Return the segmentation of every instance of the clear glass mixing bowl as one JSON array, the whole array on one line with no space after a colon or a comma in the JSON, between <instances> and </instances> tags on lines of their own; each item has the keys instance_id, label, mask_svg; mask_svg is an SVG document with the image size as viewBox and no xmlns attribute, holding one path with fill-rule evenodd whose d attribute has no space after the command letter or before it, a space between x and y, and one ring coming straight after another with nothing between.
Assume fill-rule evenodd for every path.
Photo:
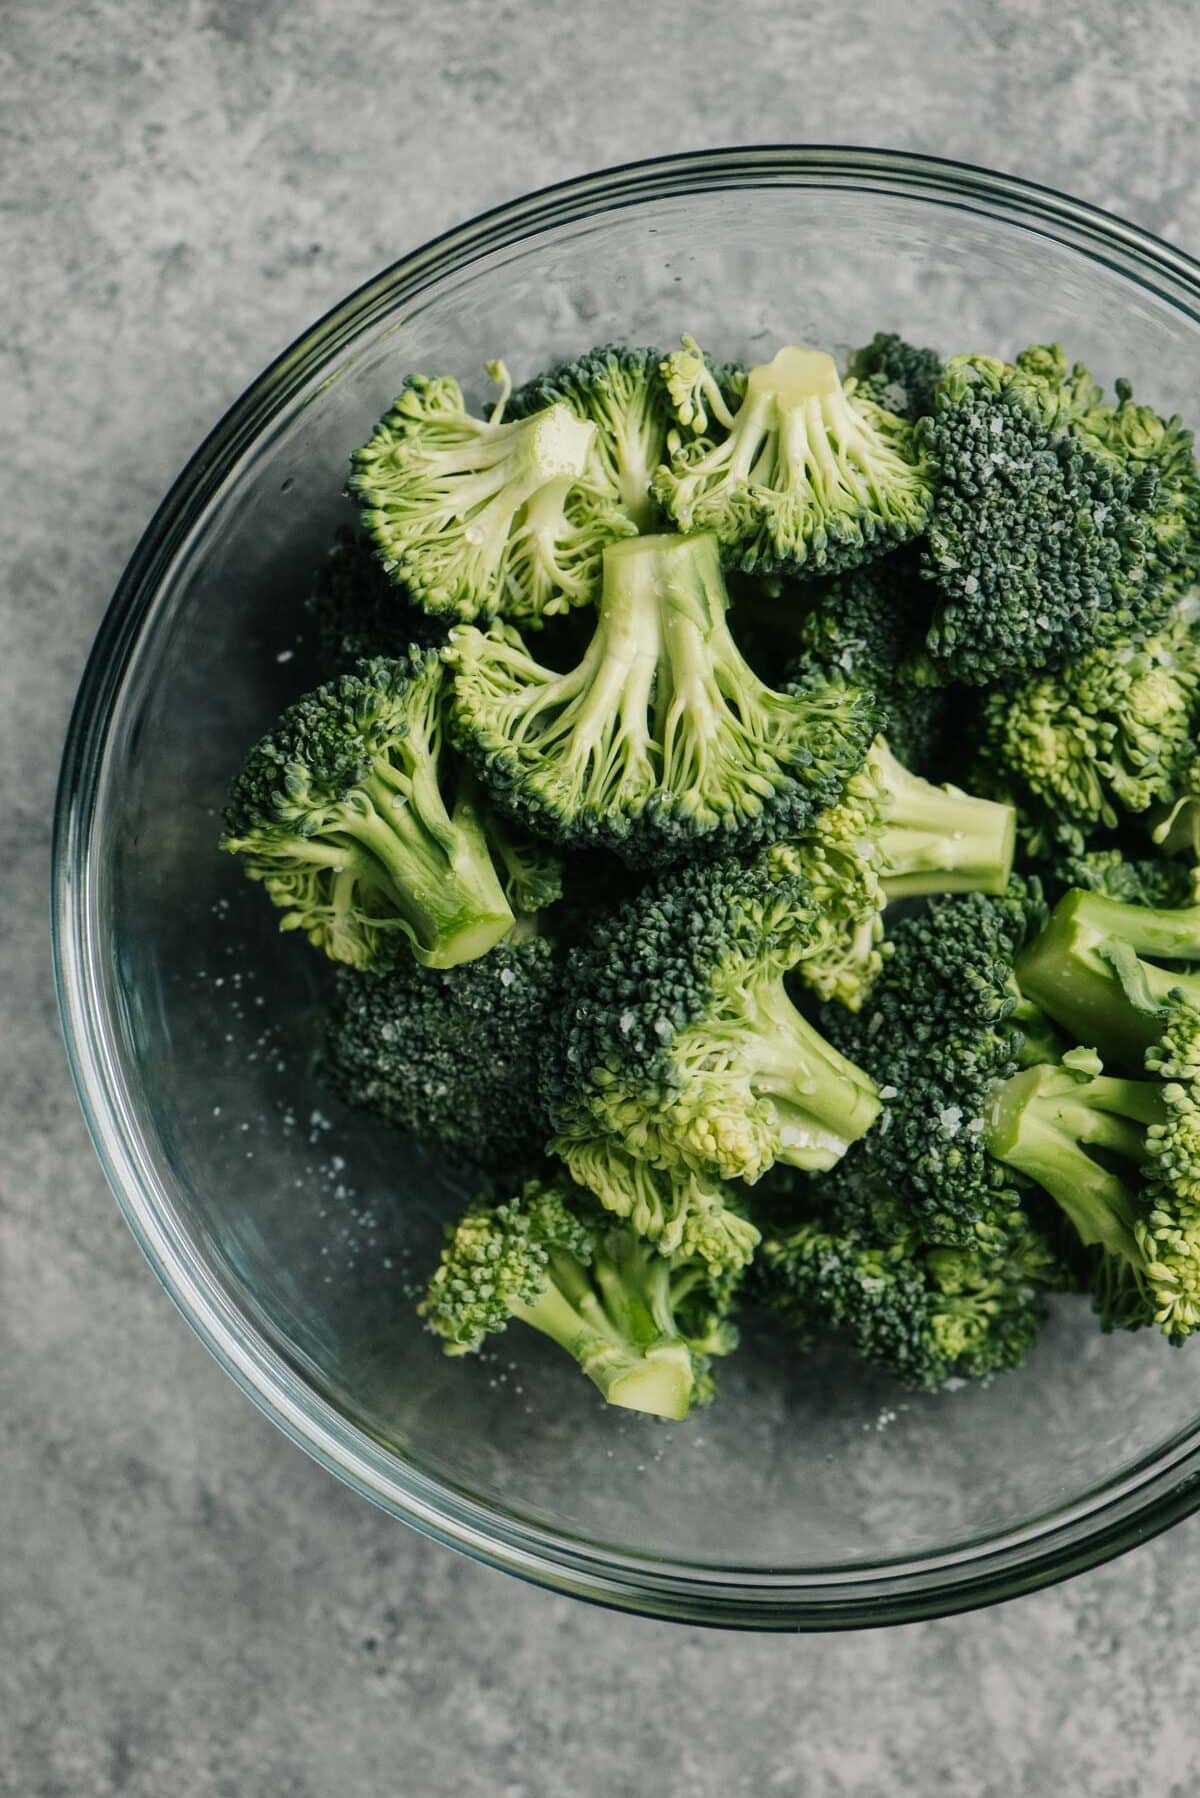
<instances>
[{"instance_id":1,"label":"clear glass mixing bowl","mask_svg":"<svg viewBox=\"0 0 1200 1798\"><path fill-rule=\"evenodd\" d=\"M311 571L342 515L345 463L412 368L453 371L479 392L483 359L503 352L516 377L605 339L669 343L690 328L718 355L749 359L806 339L844 350L888 326L940 347L1002 350L1057 337L1106 379L1127 373L1151 402L1200 418L1200 266L1124 223L1045 190L966 167L872 151L774 148L675 157L571 182L496 210L406 258L333 311L258 379L198 452L157 513L119 587L85 675L65 753L56 834L56 941L63 1020L81 1099L106 1173L152 1266L211 1351L281 1428L353 1487L433 1537L559 1590L660 1616L760 1627L829 1627L900 1621L1008 1597L1103 1559L1159 1530L1200 1503L1200 1363L1151 1336L1102 1338L1082 1302L1063 1302L1027 1368L988 1385L931 1398L907 1395L831 1353L805 1363L755 1331L722 1374L717 1407L673 1428L605 1408L556 1351L513 1330L483 1364L446 1361L413 1314L412 1293L461 1194L431 1158L334 1106L313 1073L316 1013L328 974L215 847L223 789L246 748L314 672L303 601Z\"/></svg>"}]
</instances>

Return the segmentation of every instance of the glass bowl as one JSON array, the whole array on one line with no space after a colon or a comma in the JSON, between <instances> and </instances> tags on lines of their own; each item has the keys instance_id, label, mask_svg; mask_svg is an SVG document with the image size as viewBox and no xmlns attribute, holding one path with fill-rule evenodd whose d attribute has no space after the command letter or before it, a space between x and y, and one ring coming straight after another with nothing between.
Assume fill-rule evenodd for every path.
<instances>
[{"instance_id":1,"label":"glass bowl","mask_svg":"<svg viewBox=\"0 0 1200 1798\"><path fill-rule=\"evenodd\" d=\"M607 1410L556 1350L515 1329L480 1363L445 1360L411 1303L462 1189L408 1142L338 1110L315 1075L316 1019L329 974L215 847L224 788L247 747L315 672L304 601L313 568L343 515L346 462L412 368L456 372L478 396L484 358L503 352L516 377L606 339L670 344L687 328L721 357L762 358L782 342L811 340L842 351L886 327L940 347L1002 351L1057 337L1106 380L1127 373L1147 401L1200 417L1200 266L1126 224L1047 190L963 166L882 152L781 147L675 157L579 179L491 212L404 259L329 314L258 379L203 445L161 506L120 584L86 672L65 751L56 830L55 912L58 985L74 1075L100 1157L138 1242L199 1336L268 1416L348 1484L434 1538L558 1590L663 1617L758 1627L822 1628L896 1622L1002 1599L1097 1562L1159 1530L1200 1503L1200 1409L1195 1360L1151 1336L1101 1337L1083 1301L1062 1301L1029 1365L988 1385L930 1397L909 1395L831 1351L806 1363L750 1329L743 1352L721 1370L720 1402L677 1427Z\"/></svg>"}]
</instances>

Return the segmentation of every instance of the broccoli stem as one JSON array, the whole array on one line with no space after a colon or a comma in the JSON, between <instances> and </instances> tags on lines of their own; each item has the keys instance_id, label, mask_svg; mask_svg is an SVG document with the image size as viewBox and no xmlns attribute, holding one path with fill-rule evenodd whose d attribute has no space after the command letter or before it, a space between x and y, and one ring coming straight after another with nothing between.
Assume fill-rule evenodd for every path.
<instances>
[{"instance_id":1,"label":"broccoli stem","mask_svg":"<svg viewBox=\"0 0 1200 1798\"><path fill-rule=\"evenodd\" d=\"M1138 1212L1128 1185L1116 1163L1141 1168L1149 1159L1144 1138L1147 1127L1161 1123L1167 1114L1159 1088L1147 1083L1099 1075L1086 1079L1059 1067L1040 1067L1015 1074L998 1090L987 1118L985 1138L990 1154L1029 1176L1057 1201L1085 1245L1100 1247L1140 1270L1145 1263L1133 1233Z\"/></svg>"},{"instance_id":2,"label":"broccoli stem","mask_svg":"<svg viewBox=\"0 0 1200 1798\"><path fill-rule=\"evenodd\" d=\"M778 1160L807 1171L825 1171L833 1167L874 1122L881 1106L874 1085L858 1067L834 1049L791 1003L781 979L755 988L745 996L745 1018L751 1029L741 1039L750 1061L750 1080L755 1096L765 1100L776 1114L780 1144Z\"/></svg>"},{"instance_id":3,"label":"broccoli stem","mask_svg":"<svg viewBox=\"0 0 1200 1798\"><path fill-rule=\"evenodd\" d=\"M504 897L479 820L467 807L452 827L438 800L442 816L428 820L413 791L403 792L376 771L356 789L364 801L340 806L334 828L367 854L370 863L364 878L386 891L412 941L414 953L425 966L449 968L482 955L511 928L514 916Z\"/></svg>"},{"instance_id":4,"label":"broccoli stem","mask_svg":"<svg viewBox=\"0 0 1200 1798\"><path fill-rule=\"evenodd\" d=\"M1151 955L1169 963L1200 961L1200 906L1171 910L1134 906L1099 893L1074 890L1059 902L1048 925L1016 961L1016 976L1021 989L1079 1041L1097 1049L1104 1061L1141 1066L1145 1052L1158 1040L1161 1027L1154 1014L1174 990L1182 991L1193 1004L1200 1005L1200 976L1144 959Z\"/></svg>"},{"instance_id":5,"label":"broccoli stem","mask_svg":"<svg viewBox=\"0 0 1200 1798\"><path fill-rule=\"evenodd\" d=\"M887 820L880 839L884 887L888 900L937 893L971 891L998 894L1006 890L1015 851L1015 811L1011 806L967 794L951 786L937 786L911 773L880 743L872 756L887 795Z\"/></svg>"},{"instance_id":6,"label":"broccoli stem","mask_svg":"<svg viewBox=\"0 0 1200 1798\"><path fill-rule=\"evenodd\" d=\"M617 1261L600 1249L589 1267L561 1249L553 1251L550 1260L550 1278L540 1295L532 1301L511 1300L512 1315L551 1338L570 1354L608 1403L677 1421L686 1416L692 1397L694 1370L691 1353L674 1328L671 1315L668 1261L651 1250Z\"/></svg>"}]
</instances>

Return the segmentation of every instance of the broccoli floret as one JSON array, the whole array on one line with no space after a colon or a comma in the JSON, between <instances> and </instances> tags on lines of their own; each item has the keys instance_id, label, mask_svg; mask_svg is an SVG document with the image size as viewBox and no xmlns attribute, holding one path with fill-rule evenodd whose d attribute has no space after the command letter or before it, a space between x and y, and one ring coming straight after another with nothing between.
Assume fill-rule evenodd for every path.
<instances>
[{"instance_id":1,"label":"broccoli floret","mask_svg":"<svg viewBox=\"0 0 1200 1798\"><path fill-rule=\"evenodd\" d=\"M1180 616L1165 631L1141 644L1114 644L1091 652L1064 667L996 688L985 696L979 714L979 764L996 790L1010 791L1033 826L1026 834L1035 853L1056 841L1083 840L1102 827L1115 827L1124 815L1144 813L1175 798L1192 749L1193 723L1200 708L1200 657L1191 619Z\"/></svg>"},{"instance_id":2,"label":"broccoli floret","mask_svg":"<svg viewBox=\"0 0 1200 1798\"><path fill-rule=\"evenodd\" d=\"M628 1221L637 1234L655 1243L662 1253L684 1252L718 1268L738 1269L748 1264L759 1240L759 1231L743 1213L728 1186L710 1174L700 1174L682 1163L665 1169L634 1158L612 1137L599 1136L588 1139L557 1139L554 1145L577 1184L591 1193L608 1210Z\"/></svg>"},{"instance_id":3,"label":"broccoli floret","mask_svg":"<svg viewBox=\"0 0 1200 1798\"><path fill-rule=\"evenodd\" d=\"M1152 535L1149 560L1149 579L1173 595L1183 595L1200 573L1200 472L1195 461L1193 435L1176 415L1163 419L1149 407L1135 403L1129 382L1119 379L1115 384L1117 404L1096 408L1085 421L1115 457L1156 477L1156 500L1151 517Z\"/></svg>"},{"instance_id":4,"label":"broccoli floret","mask_svg":"<svg viewBox=\"0 0 1200 1798\"><path fill-rule=\"evenodd\" d=\"M735 409L726 403L714 379L702 383L702 405L669 357L663 371L676 402L679 427L669 435L670 464L659 469L654 481L654 494L683 531L714 530L727 566L761 574L782 571L830 574L868 560L921 533L929 514L930 488L911 426L850 387L843 389L833 358L820 351L790 347L747 374L744 396ZM683 355L693 368L700 353L687 338Z\"/></svg>"},{"instance_id":5,"label":"broccoli floret","mask_svg":"<svg viewBox=\"0 0 1200 1798\"><path fill-rule=\"evenodd\" d=\"M1148 1079L1108 1077L1093 1050L1077 1049L1056 1066L1033 1067L1009 1079L997 1093L988 1115L986 1137L989 1152L1035 1182L1056 1201L1094 1260L1093 1289L1103 1327L1132 1328L1155 1323L1172 1342L1183 1342L1200 1324L1200 1011L1178 992L1153 1014L1155 1038L1144 1059Z\"/></svg>"},{"instance_id":6,"label":"broccoli floret","mask_svg":"<svg viewBox=\"0 0 1200 1798\"><path fill-rule=\"evenodd\" d=\"M969 894L935 899L922 911L900 918L891 936L891 951L865 1005L857 1014L831 1006L821 1014L826 1036L876 1080L883 1108L878 1123L847 1160L846 1175L888 1195L927 1243L969 1248L1003 1241L1019 1202L1014 1183L986 1152L982 1133L993 1087L1026 1063L1056 1052L1055 1035L1036 1006L1018 988L1013 965L1020 950L1046 917L1038 885L1014 880L1004 895Z\"/></svg>"},{"instance_id":7,"label":"broccoli floret","mask_svg":"<svg viewBox=\"0 0 1200 1798\"><path fill-rule=\"evenodd\" d=\"M840 794L875 731L871 697L831 678L781 693L765 686L742 659L726 623L727 598L715 538L664 535L613 546L605 552L603 592L594 635L581 661L565 674L543 666L505 631L454 630L449 655L455 667L454 729L497 799L534 830L566 843L609 847L633 863L662 864L706 847L722 850L804 827Z\"/></svg>"},{"instance_id":8,"label":"broccoli floret","mask_svg":"<svg viewBox=\"0 0 1200 1798\"><path fill-rule=\"evenodd\" d=\"M565 1187L530 1181L515 1199L494 1209L478 1204L469 1208L452 1233L420 1309L451 1355L473 1352L513 1318L545 1334L569 1354L610 1404L676 1420L685 1417L692 1403L711 1398L710 1358L731 1352L737 1341L730 1317L735 1288L729 1275L713 1275L703 1261L661 1254L630 1229L594 1214Z\"/></svg>"},{"instance_id":9,"label":"broccoli floret","mask_svg":"<svg viewBox=\"0 0 1200 1798\"><path fill-rule=\"evenodd\" d=\"M1120 849L1112 847L1065 855L1047 866L1041 876L1048 897L1055 901L1073 888L1100 893L1124 902L1157 908L1175 909L1200 902L1197 870L1178 861L1127 858Z\"/></svg>"},{"instance_id":10,"label":"broccoli floret","mask_svg":"<svg viewBox=\"0 0 1200 1798\"><path fill-rule=\"evenodd\" d=\"M909 773L882 739L876 740L860 773L850 782L840 804L824 812L811 832L777 847L776 856L794 859L811 883L828 927L828 946L803 960L796 975L823 999L837 998L854 1009L860 1008L881 965L882 911L892 900L942 893L967 892L1004 893L1011 875L1015 837L1015 817L1011 807L967 794L949 786L937 787Z\"/></svg>"},{"instance_id":11,"label":"broccoli floret","mask_svg":"<svg viewBox=\"0 0 1200 1798\"><path fill-rule=\"evenodd\" d=\"M488 368L501 387L500 397L486 419L468 413L457 381L413 375L366 445L355 454L349 489L361 506L364 526L384 569L427 611L466 620L498 613L530 624L596 597L604 545L636 531L636 525L595 480L597 425L582 418L563 400L521 419L504 420L511 383L501 363Z\"/></svg>"},{"instance_id":12,"label":"broccoli floret","mask_svg":"<svg viewBox=\"0 0 1200 1798\"><path fill-rule=\"evenodd\" d=\"M753 1181L777 1160L809 1169L829 1168L874 1121L879 1103L872 1084L801 1016L787 996L783 977L797 961L820 946L826 925L808 882L763 856L748 866L729 859L685 868L650 885L607 918L568 957L561 1013L543 1061L543 1088L559 1154L568 1155L571 1143L612 1136L629 1155L670 1171L682 1164L699 1172Z\"/></svg>"},{"instance_id":13,"label":"broccoli floret","mask_svg":"<svg viewBox=\"0 0 1200 1798\"><path fill-rule=\"evenodd\" d=\"M455 775L442 764L445 668L437 650L413 649L405 657L372 661L307 695L283 713L273 731L256 746L231 791L221 848L244 857L246 871L283 911L281 929L300 929L333 960L370 967L389 938L400 933L424 966L449 967L483 954L510 929L514 921L488 850L470 781L451 798L442 789Z\"/></svg>"},{"instance_id":14,"label":"broccoli floret","mask_svg":"<svg viewBox=\"0 0 1200 1798\"><path fill-rule=\"evenodd\" d=\"M978 355L954 357L936 390L934 412L914 427L932 472L935 495L925 554L926 573L937 584L939 607L928 641L932 652L956 678L983 685L1078 658L1095 646L1143 637L1157 625L1174 597L1160 548L1162 470L1152 458L1137 456L1123 441L1086 368L1068 365L1057 346L1024 351L1013 364Z\"/></svg>"},{"instance_id":15,"label":"broccoli floret","mask_svg":"<svg viewBox=\"0 0 1200 1798\"><path fill-rule=\"evenodd\" d=\"M650 491L652 475L663 459L671 415L666 388L660 373L660 351L611 345L599 347L530 381L513 393L508 410L510 418L522 418L564 402L577 417L596 426L588 475L617 502L638 530L649 529L657 513Z\"/></svg>"},{"instance_id":16,"label":"broccoli floret","mask_svg":"<svg viewBox=\"0 0 1200 1798\"><path fill-rule=\"evenodd\" d=\"M934 1390L953 1380L978 1379L1021 1364L1044 1321L1044 1291L1066 1284L1065 1271L1049 1245L1023 1214L1015 1214L1007 1231L990 1244L929 1248L912 1231L880 1236L865 1219L844 1215L836 1204L826 1213L766 1239L761 1254L760 1281L767 1303L804 1339L836 1331L846 1334L857 1355L913 1386Z\"/></svg>"},{"instance_id":17,"label":"broccoli floret","mask_svg":"<svg viewBox=\"0 0 1200 1798\"><path fill-rule=\"evenodd\" d=\"M385 575L368 540L360 532L342 529L319 570L308 607L315 622L318 647L322 661L331 673L348 672L363 658L403 656L412 643L424 646L444 643L447 626L411 603L403 591Z\"/></svg>"},{"instance_id":18,"label":"broccoli floret","mask_svg":"<svg viewBox=\"0 0 1200 1798\"><path fill-rule=\"evenodd\" d=\"M1097 891L1071 891L1057 903L1048 924L1022 953L1015 967L1021 990L1081 1043L1097 1050L1107 1065L1140 1069L1144 1055L1158 1040L1156 1009L1178 992L1200 1009L1200 968L1189 972L1189 964L1200 964L1200 905L1163 909L1128 904Z\"/></svg>"},{"instance_id":19,"label":"broccoli floret","mask_svg":"<svg viewBox=\"0 0 1200 1798\"><path fill-rule=\"evenodd\" d=\"M560 969L551 943L541 936L513 934L476 961L444 970L423 968L405 952L388 954L378 971L341 970L337 1002L326 1029L326 1070L340 1098L440 1148L451 1163L503 1174L530 1167L538 1160L548 1133L538 1095L537 1072L542 1039L557 999Z\"/></svg>"},{"instance_id":20,"label":"broccoli floret","mask_svg":"<svg viewBox=\"0 0 1200 1798\"><path fill-rule=\"evenodd\" d=\"M915 554L903 551L826 581L810 583L781 595L774 608L789 621L790 631L802 654L798 672L819 667L838 672L873 689L883 730L894 752L906 764L921 773L938 759L951 701L942 677L924 649L930 621L930 586L920 578Z\"/></svg>"},{"instance_id":21,"label":"broccoli floret","mask_svg":"<svg viewBox=\"0 0 1200 1798\"><path fill-rule=\"evenodd\" d=\"M932 412L934 389L944 370L941 359L933 349L914 347L896 334L879 332L867 346L853 352L848 359L848 374L857 384L857 391L894 414L911 421Z\"/></svg>"}]
</instances>

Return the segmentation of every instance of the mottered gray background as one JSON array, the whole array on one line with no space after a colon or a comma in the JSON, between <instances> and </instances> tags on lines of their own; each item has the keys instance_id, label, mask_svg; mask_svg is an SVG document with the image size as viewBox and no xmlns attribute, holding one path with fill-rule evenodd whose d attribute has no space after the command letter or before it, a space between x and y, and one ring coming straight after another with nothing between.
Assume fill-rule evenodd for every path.
<instances>
[{"instance_id":1,"label":"mottered gray background","mask_svg":"<svg viewBox=\"0 0 1200 1798\"><path fill-rule=\"evenodd\" d=\"M158 497L202 434L267 360L344 292L435 232L521 191L614 161L706 145L799 140L900 146L990 163L1107 205L1192 251L1200 250L1196 138L1200 17L1190 0L839 0L660 1L400 0L0 0L0 837L0 1792L15 1798L376 1798L559 1798L560 1793L947 1793L992 1797L1190 1795L1200 1732L1200 1520L1068 1585L988 1612L889 1632L820 1639L739 1637L609 1615L532 1590L432 1546L360 1502L285 1442L203 1353L145 1268L102 1182L70 1090L53 1007L45 918L51 807L59 747L85 653L118 575Z\"/></svg>"}]
</instances>

